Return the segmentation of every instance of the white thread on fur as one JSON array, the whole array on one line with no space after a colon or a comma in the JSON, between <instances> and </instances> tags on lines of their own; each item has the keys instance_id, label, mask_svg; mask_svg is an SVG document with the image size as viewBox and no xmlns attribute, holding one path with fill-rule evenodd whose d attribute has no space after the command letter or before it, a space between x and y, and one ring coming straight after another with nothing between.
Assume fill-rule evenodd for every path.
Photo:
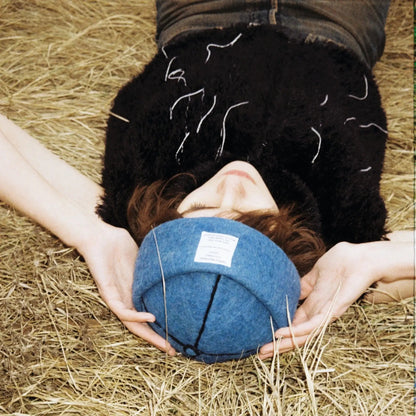
<instances>
[{"instance_id":1,"label":"white thread on fur","mask_svg":"<svg viewBox=\"0 0 416 416\"><path fill-rule=\"evenodd\" d=\"M366 125L359 125L360 128L364 128L375 127L377 128L386 134L388 134L388 131L382 128L382 127L375 123L370 123Z\"/></svg>"},{"instance_id":2,"label":"white thread on fur","mask_svg":"<svg viewBox=\"0 0 416 416\"><path fill-rule=\"evenodd\" d=\"M311 130L317 135L319 139L318 148L317 152L313 158L311 163L314 164L314 163L320 152L322 140L321 136L317 130L315 128L311 127Z\"/></svg>"},{"instance_id":3,"label":"white thread on fur","mask_svg":"<svg viewBox=\"0 0 416 416\"><path fill-rule=\"evenodd\" d=\"M169 59L167 54L165 50L165 47L163 46L162 45L161 50L166 59Z\"/></svg>"},{"instance_id":4,"label":"white thread on fur","mask_svg":"<svg viewBox=\"0 0 416 416\"><path fill-rule=\"evenodd\" d=\"M223 152L226 136L226 131L225 126L226 120L230 111L235 108L249 103L249 101L245 101L234 105L228 108L223 119L223 122L221 131L222 143L217 152L216 158L221 157Z\"/></svg>"},{"instance_id":5,"label":"white thread on fur","mask_svg":"<svg viewBox=\"0 0 416 416\"><path fill-rule=\"evenodd\" d=\"M183 152L184 145L186 141L190 134L190 132L187 132L186 131L185 136L180 145L175 154L175 159L179 165L180 162L178 156L180 152Z\"/></svg>"},{"instance_id":6,"label":"white thread on fur","mask_svg":"<svg viewBox=\"0 0 416 416\"><path fill-rule=\"evenodd\" d=\"M213 110L216 104L216 95L214 95L214 99L213 104L206 114L202 117L197 127L196 132L198 134L201 128L202 124L204 121L209 115Z\"/></svg>"},{"instance_id":7,"label":"white thread on fur","mask_svg":"<svg viewBox=\"0 0 416 416\"><path fill-rule=\"evenodd\" d=\"M321 107L325 105L328 101L329 95L328 97L328 93L325 97L324 101L321 103L320 104Z\"/></svg>"},{"instance_id":8,"label":"white thread on fur","mask_svg":"<svg viewBox=\"0 0 416 416\"><path fill-rule=\"evenodd\" d=\"M363 97L359 97L351 94L348 95L348 97L358 100L362 101L366 99L368 96L368 81L366 75L364 75L365 87L365 93Z\"/></svg>"},{"instance_id":9,"label":"white thread on fur","mask_svg":"<svg viewBox=\"0 0 416 416\"><path fill-rule=\"evenodd\" d=\"M167 311L166 290L166 284L162 263L159 248L157 239L156 234L153 227L152 226L152 231L156 247L157 254L161 273L162 280L163 296L164 303L165 321L165 325L166 331L165 329L166 337L166 342L170 342L168 340L168 320Z\"/></svg>"},{"instance_id":10,"label":"white thread on fur","mask_svg":"<svg viewBox=\"0 0 416 416\"><path fill-rule=\"evenodd\" d=\"M206 63L208 62L211 56L211 52L210 48L212 47L221 48L226 48L234 45L242 35L242 33L240 33L234 40L227 44L223 45L211 43L207 45L206 49L208 53L205 62Z\"/></svg>"},{"instance_id":11,"label":"white thread on fur","mask_svg":"<svg viewBox=\"0 0 416 416\"><path fill-rule=\"evenodd\" d=\"M373 168L370 166L364 169L361 169L360 172L367 172L371 170Z\"/></svg>"},{"instance_id":12,"label":"white thread on fur","mask_svg":"<svg viewBox=\"0 0 416 416\"><path fill-rule=\"evenodd\" d=\"M182 100L186 98L191 98L191 97L201 93L201 91L204 97L205 88L201 88L201 89L191 93L187 94L184 95L178 98L170 108L170 120L172 120L173 116L173 111L177 104Z\"/></svg>"},{"instance_id":13,"label":"white thread on fur","mask_svg":"<svg viewBox=\"0 0 416 416\"><path fill-rule=\"evenodd\" d=\"M184 85L187 86L187 83L185 78L184 77L185 72L184 70L180 68L170 72L171 66L173 62L177 57L173 57L170 61L167 68L165 75L165 81L166 83L168 79L171 80L183 81Z\"/></svg>"},{"instance_id":14,"label":"white thread on fur","mask_svg":"<svg viewBox=\"0 0 416 416\"><path fill-rule=\"evenodd\" d=\"M344 125L348 122L355 120L356 120L356 117L351 117L347 118L344 122Z\"/></svg>"},{"instance_id":15,"label":"white thread on fur","mask_svg":"<svg viewBox=\"0 0 416 416\"><path fill-rule=\"evenodd\" d=\"M375 123L371 123L364 125L365 124L361 124L357 127L362 128L366 128L375 127L377 128L386 134L388 134L388 131L382 128L382 127ZM349 117L344 121L344 125L348 122L350 121L357 120L356 117Z\"/></svg>"},{"instance_id":16,"label":"white thread on fur","mask_svg":"<svg viewBox=\"0 0 416 416\"><path fill-rule=\"evenodd\" d=\"M165 75L165 81L166 83L169 75L169 73L170 69L172 64L177 57L176 56L174 57L169 61Z\"/></svg>"},{"instance_id":17,"label":"white thread on fur","mask_svg":"<svg viewBox=\"0 0 416 416\"><path fill-rule=\"evenodd\" d=\"M184 85L187 86L187 84L186 80L184 76L185 72L183 69L178 69L174 71L170 73L169 72L168 79L171 80L183 81ZM180 75L176 76L177 72Z\"/></svg>"}]
</instances>

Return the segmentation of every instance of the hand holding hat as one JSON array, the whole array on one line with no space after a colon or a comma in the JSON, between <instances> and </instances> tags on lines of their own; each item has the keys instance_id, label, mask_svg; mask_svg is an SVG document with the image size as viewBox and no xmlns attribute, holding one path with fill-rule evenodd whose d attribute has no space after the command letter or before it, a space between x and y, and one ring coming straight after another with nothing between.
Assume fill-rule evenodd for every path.
<instances>
[{"instance_id":1,"label":"hand holding hat","mask_svg":"<svg viewBox=\"0 0 416 416\"><path fill-rule=\"evenodd\" d=\"M301 279L301 294L300 299L306 299L296 312L292 324L292 328L287 327L277 330L275 334L276 338L283 337L277 344L279 354L292 350L297 346L303 346L311 334L322 327L325 322L334 320L342 315L352 303L358 299L376 279L373 272L374 259L367 255L369 244L352 244L343 242L336 245L320 258L311 271ZM275 346L272 342L261 347L259 355L261 359L269 358L273 355Z\"/></svg>"},{"instance_id":2,"label":"hand holding hat","mask_svg":"<svg viewBox=\"0 0 416 416\"><path fill-rule=\"evenodd\" d=\"M134 262L137 256L138 248L134 241L126 230L101 223L99 233L95 229L94 238L87 239L88 243L85 248L78 248L84 257L93 276L101 296L112 311L132 333L144 339L159 349L174 356L175 350L147 324L155 319L153 315L148 313L138 312L134 309L131 296L131 291L133 280Z\"/></svg>"}]
</instances>

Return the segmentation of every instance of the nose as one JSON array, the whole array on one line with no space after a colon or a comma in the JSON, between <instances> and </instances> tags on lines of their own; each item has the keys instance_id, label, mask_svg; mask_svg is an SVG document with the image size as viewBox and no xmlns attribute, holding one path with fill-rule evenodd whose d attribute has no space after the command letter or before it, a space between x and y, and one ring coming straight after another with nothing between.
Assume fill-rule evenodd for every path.
<instances>
[{"instance_id":1,"label":"nose","mask_svg":"<svg viewBox=\"0 0 416 416\"><path fill-rule=\"evenodd\" d=\"M219 204L219 208L226 210L237 210L243 208L245 199L247 192L245 188L244 184L240 178L230 176L224 178L219 184L217 189L217 193L220 199Z\"/></svg>"}]
</instances>

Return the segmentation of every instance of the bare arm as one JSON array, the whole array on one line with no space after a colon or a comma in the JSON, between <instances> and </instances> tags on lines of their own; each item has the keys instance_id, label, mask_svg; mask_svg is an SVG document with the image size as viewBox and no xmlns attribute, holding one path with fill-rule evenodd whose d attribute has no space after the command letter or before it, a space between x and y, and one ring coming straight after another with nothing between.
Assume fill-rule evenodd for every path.
<instances>
[{"instance_id":1,"label":"bare arm","mask_svg":"<svg viewBox=\"0 0 416 416\"><path fill-rule=\"evenodd\" d=\"M375 288L365 295L366 300L376 303L389 302L414 296L415 284L414 277L416 264L415 262L416 254L415 231L394 231L387 236L392 244L395 248L396 252L392 251L387 256L392 260L394 257L401 265L390 264L390 274L387 269L385 272L386 276L376 282Z\"/></svg>"},{"instance_id":2,"label":"bare arm","mask_svg":"<svg viewBox=\"0 0 416 416\"><path fill-rule=\"evenodd\" d=\"M393 242L402 242L415 243L416 235L416 231L414 230L412 231L408 230L406 231L402 230L400 231L395 231L387 235L388 239Z\"/></svg>"},{"instance_id":3,"label":"bare arm","mask_svg":"<svg viewBox=\"0 0 416 416\"><path fill-rule=\"evenodd\" d=\"M21 158L45 181L52 187L60 193L78 204L86 211L94 211L103 191L99 185L92 181L44 147L41 143L36 140L18 126L4 116L0 114L0 134L3 133L3 139L8 141L13 147L15 151L19 153Z\"/></svg>"},{"instance_id":4,"label":"bare arm","mask_svg":"<svg viewBox=\"0 0 416 416\"><path fill-rule=\"evenodd\" d=\"M132 287L134 263L138 248L126 230L113 227L103 222L95 213L95 206L102 192L101 187L67 164L45 148L38 142L3 116L0 116L0 198L48 229L66 244L76 248L85 258L102 297L113 312L119 317L129 330L161 349L173 355L174 351L165 340L150 329L146 322L155 320L153 315L135 311L132 302Z\"/></svg>"},{"instance_id":5,"label":"bare arm","mask_svg":"<svg viewBox=\"0 0 416 416\"><path fill-rule=\"evenodd\" d=\"M49 182L19 153L3 132L1 127L0 136L0 153L1 157L0 170L0 198L48 229L68 245L76 247L82 245L82 241L86 236L80 235L80 229L87 233L92 224L97 225L98 217L94 216L92 211L85 210L82 206L71 200L64 194L60 192ZM48 169L48 159L42 156L43 169ZM53 163L50 170L54 173Z\"/></svg>"},{"instance_id":6,"label":"bare arm","mask_svg":"<svg viewBox=\"0 0 416 416\"><path fill-rule=\"evenodd\" d=\"M385 241L368 243L369 247L371 244L372 253L369 254L373 260L373 274L375 282L393 282L405 279L414 279L415 267L415 242L414 238L415 234L413 231L397 231L388 235L389 241Z\"/></svg>"}]
</instances>

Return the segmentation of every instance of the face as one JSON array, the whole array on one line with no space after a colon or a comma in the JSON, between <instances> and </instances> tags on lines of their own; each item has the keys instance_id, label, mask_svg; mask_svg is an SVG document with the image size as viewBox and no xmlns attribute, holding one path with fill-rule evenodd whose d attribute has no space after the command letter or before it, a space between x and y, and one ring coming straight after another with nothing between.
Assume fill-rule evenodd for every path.
<instances>
[{"instance_id":1,"label":"face","mask_svg":"<svg viewBox=\"0 0 416 416\"><path fill-rule=\"evenodd\" d=\"M178 208L178 212L185 217L210 217L215 216L219 217L232 218L239 212L247 212L257 210L265 210L278 213L278 208L273 198L259 173L251 164L241 161L235 161L226 165L215 175L201 186L186 196Z\"/></svg>"}]
</instances>

